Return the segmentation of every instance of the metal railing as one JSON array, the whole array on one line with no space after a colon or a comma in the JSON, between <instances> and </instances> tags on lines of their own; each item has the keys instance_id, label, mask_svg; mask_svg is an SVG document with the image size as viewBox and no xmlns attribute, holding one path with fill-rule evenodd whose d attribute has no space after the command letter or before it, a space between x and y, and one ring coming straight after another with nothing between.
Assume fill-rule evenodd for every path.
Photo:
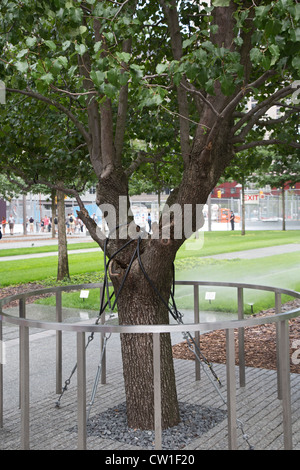
<instances>
[{"instance_id":1,"label":"metal railing","mask_svg":"<svg viewBox=\"0 0 300 470\"><path fill-rule=\"evenodd\" d=\"M62 292L84 289L100 289L100 299L103 287L101 283L64 286L42 289L6 297L0 300L0 345L3 339L2 322L19 326L20 336L20 395L21 417L21 449L30 449L29 379L29 328L36 328L56 331L56 393L62 393L62 331L77 333L77 393L78 449L87 449L87 440L86 419L87 415L86 382L86 333L97 333L101 335L102 343L106 334L119 333L148 333L153 335L154 404L155 430L155 449L162 449L160 354L160 333L193 332L195 336L195 342L199 345L200 331L226 330L226 364L228 431L228 449L237 449L236 383L235 364L235 348L234 329L238 329L239 381L241 388L246 386L244 343L244 328L273 323L276 323L277 373L278 397L282 402L284 449L292 449L292 427L290 373L289 320L300 316L300 307L286 312L281 312L281 296L286 295L300 299L300 293L291 290L251 284L216 282L187 281L176 281L176 285L192 286L194 301L194 323L165 325L131 325L81 324L62 323ZM237 292L237 320L199 323L199 286L209 286L235 288ZM275 315L244 318L244 289L260 290L273 292L275 296ZM26 318L26 299L36 295L56 293L56 322L34 320ZM3 307L9 303L19 300L19 317L15 317L3 312ZM0 363L0 427L3 428L3 364ZM195 379L200 381L200 364L195 360ZM101 382L105 384L105 353L102 358L103 364Z\"/></svg>"}]
</instances>

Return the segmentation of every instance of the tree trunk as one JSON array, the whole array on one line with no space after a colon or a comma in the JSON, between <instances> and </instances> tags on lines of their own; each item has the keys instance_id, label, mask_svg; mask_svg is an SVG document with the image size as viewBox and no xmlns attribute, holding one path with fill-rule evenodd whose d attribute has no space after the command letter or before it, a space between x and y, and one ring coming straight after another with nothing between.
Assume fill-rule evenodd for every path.
<instances>
[{"instance_id":1,"label":"tree trunk","mask_svg":"<svg viewBox=\"0 0 300 470\"><path fill-rule=\"evenodd\" d=\"M123 286L118 302L119 324L142 324L146 325L157 324L169 324L168 310L160 296L168 303L172 281L172 269L173 253L159 241L153 240L149 242L141 255L141 261L145 271L153 283L157 291L152 286L146 278L137 258L134 262ZM122 334L121 342L127 409L127 418L129 427L144 429L154 429L154 398L153 375L153 345L152 334ZM172 427L180 422L170 334L161 334L161 366L162 424L163 428ZM110 270L110 275L117 293L123 279L124 271L113 272L116 266Z\"/></svg>"},{"instance_id":2,"label":"tree trunk","mask_svg":"<svg viewBox=\"0 0 300 470\"><path fill-rule=\"evenodd\" d=\"M242 185L242 226L241 235L245 235L245 184L243 180Z\"/></svg>"},{"instance_id":3,"label":"tree trunk","mask_svg":"<svg viewBox=\"0 0 300 470\"><path fill-rule=\"evenodd\" d=\"M65 212L64 193L61 191L57 191L57 198L58 220L58 263L57 280L62 280L66 278L70 278L69 271L68 261L67 242L66 232L65 217Z\"/></svg>"},{"instance_id":4,"label":"tree trunk","mask_svg":"<svg viewBox=\"0 0 300 470\"><path fill-rule=\"evenodd\" d=\"M286 218L285 201L285 193L284 184L283 182L282 191L282 231L285 231L286 229L286 223L285 218Z\"/></svg>"},{"instance_id":5,"label":"tree trunk","mask_svg":"<svg viewBox=\"0 0 300 470\"><path fill-rule=\"evenodd\" d=\"M51 228L52 238L55 238L56 236L56 232L54 220L56 216L56 205L57 207L56 200L56 190L51 190L51 209L52 215Z\"/></svg>"}]
</instances>

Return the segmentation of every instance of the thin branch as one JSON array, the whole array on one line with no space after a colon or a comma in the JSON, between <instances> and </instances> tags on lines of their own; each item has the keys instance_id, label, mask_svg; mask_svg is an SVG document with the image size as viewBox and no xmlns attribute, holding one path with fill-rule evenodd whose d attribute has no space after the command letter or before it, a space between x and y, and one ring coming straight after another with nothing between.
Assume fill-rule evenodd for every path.
<instances>
[{"instance_id":1,"label":"thin branch","mask_svg":"<svg viewBox=\"0 0 300 470\"><path fill-rule=\"evenodd\" d=\"M188 87L182 82L179 84L187 91L191 93L195 94L200 97L200 98L214 113L217 117L220 117L220 115L218 112L210 102L205 98L203 94L190 84L189 83L190 87Z\"/></svg>"},{"instance_id":2,"label":"thin branch","mask_svg":"<svg viewBox=\"0 0 300 470\"><path fill-rule=\"evenodd\" d=\"M259 103L242 117L238 123L233 127L232 132L233 134L243 126L247 122L252 118L252 125L260 118L263 113L256 114L259 110L265 111L274 105L275 101L289 95L292 90L292 86L290 85L283 88L277 91L277 92L270 96L265 100Z\"/></svg>"},{"instance_id":3,"label":"thin branch","mask_svg":"<svg viewBox=\"0 0 300 470\"><path fill-rule=\"evenodd\" d=\"M267 140L254 141L238 146L235 147L235 151L238 152L249 149L250 148L261 146L278 145L286 145L290 146L294 148L300 148L300 143L294 142L292 142L282 141L278 139L271 139Z\"/></svg>"},{"instance_id":4,"label":"thin branch","mask_svg":"<svg viewBox=\"0 0 300 470\"><path fill-rule=\"evenodd\" d=\"M238 104L251 89L252 88L256 88L262 85L267 79L276 74L276 71L272 70L266 72L260 77L258 79L242 88L239 93L235 96L231 102L227 104L227 105L223 110L221 114L221 117L225 117L229 115L235 108Z\"/></svg>"},{"instance_id":5,"label":"thin branch","mask_svg":"<svg viewBox=\"0 0 300 470\"><path fill-rule=\"evenodd\" d=\"M137 157L125 171L126 176L130 176L133 172L137 170L142 163L155 163L158 161L160 161L163 156L166 152L166 150L164 150L155 155L151 154L141 151L138 152L138 156Z\"/></svg>"},{"instance_id":6,"label":"thin branch","mask_svg":"<svg viewBox=\"0 0 300 470\"><path fill-rule=\"evenodd\" d=\"M188 121L191 123L201 127L203 127L210 130L211 129L207 126L201 123L200 125L199 122L197 122L178 113L170 110L165 107L161 104L159 106L161 107L170 114L171 114L178 117Z\"/></svg>"},{"instance_id":7,"label":"thin branch","mask_svg":"<svg viewBox=\"0 0 300 470\"><path fill-rule=\"evenodd\" d=\"M74 115L69 109L57 102L49 98L31 90L22 90L10 88L6 88L6 91L9 92L22 94L46 103L55 107L59 110L66 114L75 125L84 138L89 146L90 140L90 136L84 127L77 119Z\"/></svg>"}]
</instances>

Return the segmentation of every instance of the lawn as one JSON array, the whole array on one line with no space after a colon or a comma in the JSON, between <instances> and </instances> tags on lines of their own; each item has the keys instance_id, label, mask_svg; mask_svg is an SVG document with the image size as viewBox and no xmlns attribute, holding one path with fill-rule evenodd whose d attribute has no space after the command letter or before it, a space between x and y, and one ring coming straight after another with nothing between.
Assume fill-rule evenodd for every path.
<instances>
[{"instance_id":1,"label":"lawn","mask_svg":"<svg viewBox=\"0 0 300 470\"><path fill-rule=\"evenodd\" d=\"M193 280L219 282L232 282L253 284L284 288L300 291L300 252L278 255L261 258L246 260L237 259L227 260L223 260L188 258L184 260L178 260L177 264L177 280ZM237 293L235 288L229 288L209 287L205 286L200 288L199 292L200 306L201 310L212 310L233 312L237 312ZM267 308L274 307L274 294L262 291L246 289L244 292L245 313L251 313L251 306L247 304L253 303L253 309L255 313ZM193 308L193 295L192 288L181 286L177 286L176 291L176 299L179 308L185 309L189 309ZM210 303L205 298L205 292L210 291L216 292L216 298ZM286 296L283 296L283 302L289 300Z\"/></svg>"},{"instance_id":2,"label":"lawn","mask_svg":"<svg viewBox=\"0 0 300 470\"><path fill-rule=\"evenodd\" d=\"M186 243L178 252L175 264L177 280L194 280L240 282L275 286L300 290L300 252L248 260L225 260L203 259L203 256L209 256L215 254L300 242L300 231L292 231L286 232L263 231L247 232L245 237L238 232L204 232L204 240L193 240ZM40 258L5 262L0 262L0 286L4 287L12 285L37 281L46 285L56 285L57 256ZM103 252L97 252L69 255L69 268L73 283L98 282L103 279ZM206 310L236 311L236 289L230 289L200 288L200 308ZM250 307L247 303L254 303L254 312L274 305L274 295L262 292L246 290L245 295L245 305L250 313ZM192 290L178 285L175 292L179 308L192 308L193 302ZM78 302L78 294L66 294L63 301L65 306L76 306ZM210 303L203 298L207 290L216 291L216 300ZM93 293L85 307L94 309L98 304L98 300Z\"/></svg>"},{"instance_id":3,"label":"lawn","mask_svg":"<svg viewBox=\"0 0 300 470\"><path fill-rule=\"evenodd\" d=\"M56 278L57 272L57 256L50 256L52 257L36 258L31 259L0 262L0 287L26 283L35 281L42 282L50 278ZM99 252L76 254L69 255L69 269L71 277L82 274L96 272L100 276L104 269L103 264L103 253L99 248Z\"/></svg>"},{"instance_id":4,"label":"lawn","mask_svg":"<svg viewBox=\"0 0 300 470\"><path fill-rule=\"evenodd\" d=\"M36 247L33 242L31 247L19 248L13 248L9 249L1 248L0 253L0 257L14 256L19 255L23 255L38 254L43 253L58 252L58 245L51 245ZM86 249L95 248L98 246L96 242L88 242L86 243L82 242L80 243L76 243L68 244L68 249L73 250Z\"/></svg>"},{"instance_id":5,"label":"lawn","mask_svg":"<svg viewBox=\"0 0 300 470\"><path fill-rule=\"evenodd\" d=\"M247 231L243 237L240 231L201 232L199 239L187 241L177 253L177 259L188 257L211 256L211 255L266 247L295 243L300 243L300 231L296 230L297 231Z\"/></svg>"}]
</instances>

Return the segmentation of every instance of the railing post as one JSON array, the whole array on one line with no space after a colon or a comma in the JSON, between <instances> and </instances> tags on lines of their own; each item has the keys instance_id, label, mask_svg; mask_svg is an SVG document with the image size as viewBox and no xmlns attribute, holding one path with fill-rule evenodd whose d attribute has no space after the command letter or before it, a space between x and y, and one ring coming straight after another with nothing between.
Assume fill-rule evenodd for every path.
<instances>
[{"instance_id":1,"label":"railing post","mask_svg":"<svg viewBox=\"0 0 300 470\"><path fill-rule=\"evenodd\" d=\"M85 336L85 332L78 332L77 335L77 403L78 425L78 450L86 450L86 440L87 436L86 425L86 365L86 355Z\"/></svg>"},{"instance_id":2,"label":"railing post","mask_svg":"<svg viewBox=\"0 0 300 470\"><path fill-rule=\"evenodd\" d=\"M237 425L236 402L236 386L235 363L235 354L234 329L226 329L226 362L227 384L227 399L228 421L228 442L229 450L237 450Z\"/></svg>"},{"instance_id":3,"label":"railing post","mask_svg":"<svg viewBox=\"0 0 300 470\"><path fill-rule=\"evenodd\" d=\"M21 342L20 340L19 347L19 362L20 366L19 375L20 375L19 380L19 408L21 408L21 384L22 364L22 351ZM26 318L26 304L24 296L19 299L19 318ZM19 337L21 334L21 327L19 327Z\"/></svg>"},{"instance_id":4,"label":"railing post","mask_svg":"<svg viewBox=\"0 0 300 470\"><path fill-rule=\"evenodd\" d=\"M282 378L281 370L280 349L279 341L280 333L280 328L278 323L276 323L276 346L277 368L277 389L278 399L282 400ZM281 312L281 294L277 292L275 292L275 314L280 314Z\"/></svg>"},{"instance_id":5,"label":"railing post","mask_svg":"<svg viewBox=\"0 0 300 470\"><path fill-rule=\"evenodd\" d=\"M62 390L62 331L56 331L56 394L60 394ZM56 321L60 323L61 321L62 323L62 292L60 291L56 291Z\"/></svg>"},{"instance_id":6,"label":"railing post","mask_svg":"<svg viewBox=\"0 0 300 470\"><path fill-rule=\"evenodd\" d=\"M245 357L244 334L244 328L240 328L238 329L238 333L239 367L239 373L240 387L245 387L245 381L246 383L245 374ZM243 288L238 287L238 320L243 320L244 318L244 307L243 292Z\"/></svg>"},{"instance_id":7,"label":"railing post","mask_svg":"<svg viewBox=\"0 0 300 470\"><path fill-rule=\"evenodd\" d=\"M100 350L104 353L102 354L101 371L101 384L104 385L106 384L106 347L104 350L105 333L101 332L100 337ZM100 323L101 325L105 324L105 311L101 314ZM101 288L100 289L100 301L101 303L102 294L102 290L105 288L103 287Z\"/></svg>"},{"instance_id":8,"label":"railing post","mask_svg":"<svg viewBox=\"0 0 300 470\"><path fill-rule=\"evenodd\" d=\"M21 325L20 328L20 350L21 354L20 365L20 392L21 414L21 450L29 450L30 445L29 443L30 439L29 436L30 432L29 423L29 328Z\"/></svg>"},{"instance_id":9,"label":"railing post","mask_svg":"<svg viewBox=\"0 0 300 470\"><path fill-rule=\"evenodd\" d=\"M155 450L162 450L162 434L161 411L161 377L160 354L160 333L153 333L153 370L154 392L154 412L155 434Z\"/></svg>"},{"instance_id":10,"label":"railing post","mask_svg":"<svg viewBox=\"0 0 300 470\"><path fill-rule=\"evenodd\" d=\"M199 310L199 287L198 285L194 285L194 323L200 323ZM195 381L199 381L201 377L201 373L200 364L198 360L195 360ZM200 349L200 332L196 330L195 335L195 342L196 346Z\"/></svg>"},{"instance_id":11,"label":"railing post","mask_svg":"<svg viewBox=\"0 0 300 470\"><path fill-rule=\"evenodd\" d=\"M281 392L283 412L283 422L284 442L284 446L285 450L292 450L292 428L291 405L290 371L290 358L289 335L289 324L287 320L283 320L278 323L278 330L279 334L278 338L279 350L279 354L281 377Z\"/></svg>"}]
</instances>

